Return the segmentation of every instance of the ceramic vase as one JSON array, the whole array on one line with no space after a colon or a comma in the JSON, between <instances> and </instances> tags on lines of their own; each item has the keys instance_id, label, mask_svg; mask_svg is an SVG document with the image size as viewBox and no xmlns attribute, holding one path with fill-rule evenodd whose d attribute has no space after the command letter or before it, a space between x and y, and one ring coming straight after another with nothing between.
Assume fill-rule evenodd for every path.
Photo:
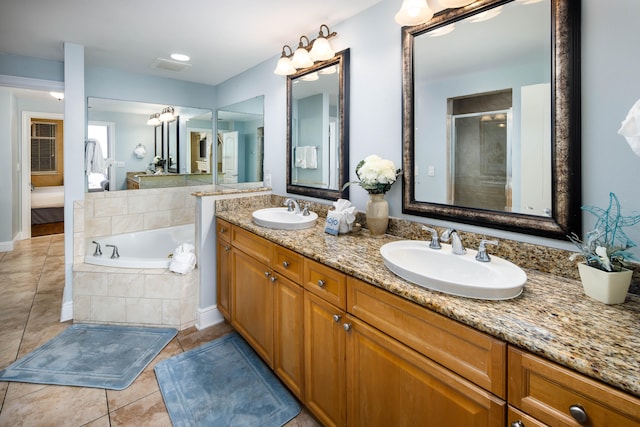
<instances>
[{"instance_id":1,"label":"ceramic vase","mask_svg":"<svg viewBox=\"0 0 640 427\"><path fill-rule=\"evenodd\" d=\"M365 214L367 227L372 237L380 237L384 236L388 225L389 213L389 207L388 203L384 197L384 194L370 194L370 197L367 203Z\"/></svg>"},{"instance_id":2,"label":"ceramic vase","mask_svg":"<svg viewBox=\"0 0 640 427\"><path fill-rule=\"evenodd\" d=\"M577 265L585 294L590 297L606 304L620 304L625 301L632 277L632 271L625 269L619 272L606 272L583 263Z\"/></svg>"}]
</instances>

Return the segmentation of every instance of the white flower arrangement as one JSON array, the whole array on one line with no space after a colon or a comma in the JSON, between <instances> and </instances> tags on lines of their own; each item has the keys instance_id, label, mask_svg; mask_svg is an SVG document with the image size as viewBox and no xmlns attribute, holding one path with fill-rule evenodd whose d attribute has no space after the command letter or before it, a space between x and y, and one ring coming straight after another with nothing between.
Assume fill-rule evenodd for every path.
<instances>
[{"instance_id":1,"label":"white flower arrangement","mask_svg":"<svg viewBox=\"0 0 640 427\"><path fill-rule=\"evenodd\" d=\"M371 155L359 162L356 168L356 174L359 180L347 183L345 187L353 183L357 183L363 188L371 194L383 194L390 190L392 184L396 181L398 176L401 174L401 170L396 168L392 161L384 159L377 155Z\"/></svg>"}]
</instances>

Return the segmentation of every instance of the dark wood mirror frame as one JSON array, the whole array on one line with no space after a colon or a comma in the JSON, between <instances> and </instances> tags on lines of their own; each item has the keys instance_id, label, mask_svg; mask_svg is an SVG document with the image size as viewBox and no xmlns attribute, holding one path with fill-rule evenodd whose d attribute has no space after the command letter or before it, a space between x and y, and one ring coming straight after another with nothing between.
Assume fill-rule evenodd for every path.
<instances>
[{"instance_id":1,"label":"dark wood mirror frame","mask_svg":"<svg viewBox=\"0 0 640 427\"><path fill-rule=\"evenodd\" d=\"M287 152L286 156L287 172L287 189L288 193L333 200L349 197L349 188L342 189L349 179L349 61L349 48L336 54L334 58L318 63L295 74L287 76ZM340 167L338 181L338 189L334 190L292 184L292 91L292 80L336 64L340 64L339 71L340 137L340 153L339 157Z\"/></svg>"},{"instance_id":2,"label":"dark wood mirror frame","mask_svg":"<svg viewBox=\"0 0 640 427\"><path fill-rule=\"evenodd\" d=\"M403 72L403 190L402 213L440 219L565 240L567 234L574 232L581 235L581 166L580 143L580 2L572 0L551 0L551 74L552 188L552 217L545 217L455 206L417 201L415 197L414 154L414 93L413 54L414 38L423 33L506 3L511 0L479 0L466 7L442 11L426 24L402 28Z\"/></svg>"}]
</instances>

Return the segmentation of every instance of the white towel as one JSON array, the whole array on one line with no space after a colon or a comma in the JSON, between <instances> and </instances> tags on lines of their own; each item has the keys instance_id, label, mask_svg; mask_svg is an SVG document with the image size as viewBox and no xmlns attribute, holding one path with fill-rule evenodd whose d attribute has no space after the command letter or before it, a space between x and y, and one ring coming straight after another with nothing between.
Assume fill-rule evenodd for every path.
<instances>
[{"instance_id":1,"label":"white towel","mask_svg":"<svg viewBox=\"0 0 640 427\"><path fill-rule=\"evenodd\" d=\"M632 107L624 121L622 123L621 127L618 131L619 134L625 137L628 143L636 155L640 156L640 100L638 100Z\"/></svg>"},{"instance_id":2,"label":"white towel","mask_svg":"<svg viewBox=\"0 0 640 427\"><path fill-rule=\"evenodd\" d=\"M196 262L196 257L194 251L194 246L187 243L183 243L175 249L169 268L173 272L181 274L187 274L195 268Z\"/></svg>"},{"instance_id":3,"label":"white towel","mask_svg":"<svg viewBox=\"0 0 640 427\"><path fill-rule=\"evenodd\" d=\"M317 148L314 146L298 146L295 150L295 166L304 169L317 169Z\"/></svg>"},{"instance_id":4,"label":"white towel","mask_svg":"<svg viewBox=\"0 0 640 427\"><path fill-rule=\"evenodd\" d=\"M85 160L86 164L85 166L86 174L88 175L92 173L104 173L105 167L105 160L100 145L96 139L88 139L85 144Z\"/></svg>"}]
</instances>

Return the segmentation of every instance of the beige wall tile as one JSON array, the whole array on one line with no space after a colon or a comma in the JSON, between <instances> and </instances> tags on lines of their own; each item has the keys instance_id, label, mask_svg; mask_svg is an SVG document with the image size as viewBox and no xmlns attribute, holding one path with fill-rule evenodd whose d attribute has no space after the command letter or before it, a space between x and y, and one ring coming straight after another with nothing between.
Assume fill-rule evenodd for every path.
<instances>
[{"instance_id":1,"label":"beige wall tile","mask_svg":"<svg viewBox=\"0 0 640 427\"><path fill-rule=\"evenodd\" d=\"M91 297L87 295L74 295L73 302L73 319L80 322L87 321L91 321Z\"/></svg>"},{"instance_id":2,"label":"beige wall tile","mask_svg":"<svg viewBox=\"0 0 640 427\"><path fill-rule=\"evenodd\" d=\"M144 290L144 276L139 274L132 273L130 274L125 273L123 274L108 274L108 296L129 297L142 297Z\"/></svg>"},{"instance_id":3,"label":"beige wall tile","mask_svg":"<svg viewBox=\"0 0 640 427\"><path fill-rule=\"evenodd\" d=\"M94 217L106 217L118 215L124 215L128 213L128 197L108 197L110 198L96 200L94 203Z\"/></svg>"},{"instance_id":4,"label":"beige wall tile","mask_svg":"<svg viewBox=\"0 0 640 427\"><path fill-rule=\"evenodd\" d=\"M91 320L95 321L112 322L118 322L122 323L126 322L126 299L120 297L98 296L93 296L91 303Z\"/></svg>"},{"instance_id":5,"label":"beige wall tile","mask_svg":"<svg viewBox=\"0 0 640 427\"><path fill-rule=\"evenodd\" d=\"M112 217L112 234L119 234L145 230L144 229L144 215L140 213L138 214L120 215Z\"/></svg>"},{"instance_id":6,"label":"beige wall tile","mask_svg":"<svg viewBox=\"0 0 640 427\"><path fill-rule=\"evenodd\" d=\"M169 210L163 210L165 211L151 212L144 213L144 229L146 230L166 227L171 226L171 215Z\"/></svg>"},{"instance_id":7,"label":"beige wall tile","mask_svg":"<svg viewBox=\"0 0 640 427\"><path fill-rule=\"evenodd\" d=\"M95 218L87 218L85 221L85 238L87 238L112 235L112 217L102 217L98 218L94 217Z\"/></svg>"},{"instance_id":8,"label":"beige wall tile","mask_svg":"<svg viewBox=\"0 0 640 427\"><path fill-rule=\"evenodd\" d=\"M154 212L160 210L161 206L159 204L158 199L158 195L154 194L150 194L148 195L144 194L130 193L128 199L128 211L130 214L137 213Z\"/></svg>"},{"instance_id":9,"label":"beige wall tile","mask_svg":"<svg viewBox=\"0 0 640 427\"><path fill-rule=\"evenodd\" d=\"M107 296L108 294L107 275L102 273L84 272L73 272L73 288L74 298L81 295L98 296Z\"/></svg>"},{"instance_id":10,"label":"beige wall tile","mask_svg":"<svg viewBox=\"0 0 640 427\"><path fill-rule=\"evenodd\" d=\"M132 298L128 298L126 302L126 322L130 323L149 324L153 324L158 325L162 323L162 299Z\"/></svg>"},{"instance_id":11,"label":"beige wall tile","mask_svg":"<svg viewBox=\"0 0 640 427\"><path fill-rule=\"evenodd\" d=\"M162 323L168 325L175 325L177 326L181 324L181 302L177 300L162 300Z\"/></svg>"},{"instance_id":12,"label":"beige wall tile","mask_svg":"<svg viewBox=\"0 0 640 427\"><path fill-rule=\"evenodd\" d=\"M181 287L179 281L173 273L159 276L145 276L144 291L144 297L149 298L170 299L179 300L181 295Z\"/></svg>"}]
</instances>

